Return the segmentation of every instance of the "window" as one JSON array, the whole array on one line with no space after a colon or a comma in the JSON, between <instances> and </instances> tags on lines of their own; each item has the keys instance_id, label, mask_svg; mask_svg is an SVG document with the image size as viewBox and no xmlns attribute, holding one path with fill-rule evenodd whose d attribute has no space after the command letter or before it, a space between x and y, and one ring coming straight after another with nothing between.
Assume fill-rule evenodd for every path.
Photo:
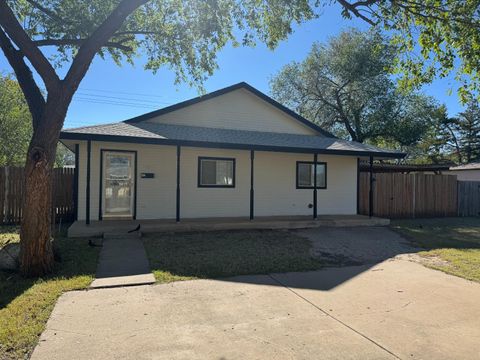
<instances>
[{"instance_id":1,"label":"window","mask_svg":"<svg viewBox=\"0 0 480 360\"><path fill-rule=\"evenodd\" d=\"M313 162L297 162L296 175L296 185L297 189L310 189L314 188L314 166L315 166ZM326 162L317 162L317 189L326 189Z\"/></svg>"},{"instance_id":2,"label":"window","mask_svg":"<svg viewBox=\"0 0 480 360\"><path fill-rule=\"evenodd\" d=\"M199 157L198 162L198 187L235 187L235 159L231 158L221 158Z\"/></svg>"}]
</instances>

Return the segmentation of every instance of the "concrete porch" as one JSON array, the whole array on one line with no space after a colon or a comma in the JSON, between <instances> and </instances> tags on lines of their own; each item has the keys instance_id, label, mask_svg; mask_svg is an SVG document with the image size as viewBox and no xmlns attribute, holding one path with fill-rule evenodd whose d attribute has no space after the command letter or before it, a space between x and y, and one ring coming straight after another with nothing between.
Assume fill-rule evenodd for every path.
<instances>
[{"instance_id":1,"label":"concrete porch","mask_svg":"<svg viewBox=\"0 0 480 360\"><path fill-rule=\"evenodd\" d=\"M296 229L320 227L344 227L367 226L384 226L389 225L390 221L389 219L380 218L361 215L326 215L318 217L315 221L311 216L290 216L258 217L253 220L246 218L215 218L193 219L185 219L178 223L173 220L113 220L93 221L88 225L83 221L77 221L71 225L68 231L68 237L92 237L103 236L104 233L111 233L122 234L134 229L139 225L141 233L170 232L207 231L224 230L272 229Z\"/></svg>"}]
</instances>

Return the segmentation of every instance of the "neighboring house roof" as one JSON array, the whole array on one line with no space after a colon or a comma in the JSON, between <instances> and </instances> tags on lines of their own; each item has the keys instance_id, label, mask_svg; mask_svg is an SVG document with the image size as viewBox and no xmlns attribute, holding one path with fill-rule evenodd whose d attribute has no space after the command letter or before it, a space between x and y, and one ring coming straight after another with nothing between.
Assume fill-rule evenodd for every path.
<instances>
[{"instance_id":1,"label":"neighboring house roof","mask_svg":"<svg viewBox=\"0 0 480 360\"><path fill-rule=\"evenodd\" d=\"M373 163L373 172L379 173L396 172L402 173L419 172L434 172L436 173L449 170L451 164L401 164L379 163ZM367 162L360 162L360 171L369 171L370 167Z\"/></svg>"},{"instance_id":2,"label":"neighboring house roof","mask_svg":"<svg viewBox=\"0 0 480 360\"><path fill-rule=\"evenodd\" d=\"M258 97L272 105L281 111L289 115L295 120L325 136L335 138L334 135L326 131L317 125L301 116L255 88L245 82L241 82L231 86L182 102L154 111L126 120L127 123L136 123L151 119L201 102L206 101L231 92L241 89L245 89Z\"/></svg>"},{"instance_id":3,"label":"neighboring house roof","mask_svg":"<svg viewBox=\"0 0 480 360\"><path fill-rule=\"evenodd\" d=\"M456 171L461 170L480 170L480 162L472 162L474 163L470 163L462 165L450 167L449 171L450 170Z\"/></svg>"},{"instance_id":4,"label":"neighboring house roof","mask_svg":"<svg viewBox=\"0 0 480 360\"><path fill-rule=\"evenodd\" d=\"M367 155L398 158L405 156L401 152L385 150L374 146L359 143L325 136L305 135L252 131L211 128L146 122L121 122L117 123L63 130L61 134L61 139L112 141L173 145L251 149L270 151L301 152L317 152L321 153Z\"/></svg>"}]
</instances>

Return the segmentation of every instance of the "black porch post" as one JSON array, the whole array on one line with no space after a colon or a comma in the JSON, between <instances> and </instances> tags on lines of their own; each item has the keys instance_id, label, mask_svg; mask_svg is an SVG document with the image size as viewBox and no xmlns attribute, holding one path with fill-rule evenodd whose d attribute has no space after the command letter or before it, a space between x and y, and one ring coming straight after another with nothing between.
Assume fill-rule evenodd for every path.
<instances>
[{"instance_id":1,"label":"black porch post","mask_svg":"<svg viewBox=\"0 0 480 360\"><path fill-rule=\"evenodd\" d=\"M373 175L373 156L370 156L369 163L369 217L372 217L373 215L373 184L374 180Z\"/></svg>"},{"instance_id":2,"label":"black porch post","mask_svg":"<svg viewBox=\"0 0 480 360\"><path fill-rule=\"evenodd\" d=\"M176 164L177 168L176 181L176 222L180 222L180 194L181 196L180 189L180 162L181 148L178 144L177 147L177 159Z\"/></svg>"},{"instance_id":3,"label":"black porch post","mask_svg":"<svg viewBox=\"0 0 480 360\"><path fill-rule=\"evenodd\" d=\"M74 221L78 221L78 198L79 198L78 194L79 174L79 144L75 144L75 158L74 179Z\"/></svg>"},{"instance_id":4,"label":"black porch post","mask_svg":"<svg viewBox=\"0 0 480 360\"><path fill-rule=\"evenodd\" d=\"M251 174L250 181L250 220L254 220L254 150L251 150L250 155L250 168Z\"/></svg>"},{"instance_id":5,"label":"black porch post","mask_svg":"<svg viewBox=\"0 0 480 360\"><path fill-rule=\"evenodd\" d=\"M91 140L87 140L87 158L86 185L86 224L89 225L90 223L90 188L91 166Z\"/></svg>"},{"instance_id":6,"label":"black porch post","mask_svg":"<svg viewBox=\"0 0 480 360\"><path fill-rule=\"evenodd\" d=\"M357 180L356 187L357 194L356 203L357 211L357 215L360 214L360 158L357 158L357 177L356 182Z\"/></svg>"},{"instance_id":7,"label":"black porch post","mask_svg":"<svg viewBox=\"0 0 480 360\"><path fill-rule=\"evenodd\" d=\"M314 181L313 200L313 218L316 219L317 219L317 170L318 154L315 153L314 156Z\"/></svg>"}]
</instances>

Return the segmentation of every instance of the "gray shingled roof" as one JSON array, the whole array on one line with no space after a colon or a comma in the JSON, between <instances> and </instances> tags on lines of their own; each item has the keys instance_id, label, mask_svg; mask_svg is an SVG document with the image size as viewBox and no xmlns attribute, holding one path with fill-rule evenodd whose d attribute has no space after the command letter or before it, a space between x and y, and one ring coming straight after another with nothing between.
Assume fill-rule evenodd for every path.
<instances>
[{"instance_id":1,"label":"gray shingled roof","mask_svg":"<svg viewBox=\"0 0 480 360\"><path fill-rule=\"evenodd\" d=\"M369 145L318 135L318 136L268 132L251 131L201 127L155 123L147 121L135 123L120 122L116 123L62 130L61 139L84 138L91 134L93 139L99 136L126 137L132 137L140 139L155 139L161 141L200 142L248 146L259 146L281 148L291 148L309 150L319 150L375 153L392 156L403 157L403 153L384 149Z\"/></svg>"}]
</instances>

